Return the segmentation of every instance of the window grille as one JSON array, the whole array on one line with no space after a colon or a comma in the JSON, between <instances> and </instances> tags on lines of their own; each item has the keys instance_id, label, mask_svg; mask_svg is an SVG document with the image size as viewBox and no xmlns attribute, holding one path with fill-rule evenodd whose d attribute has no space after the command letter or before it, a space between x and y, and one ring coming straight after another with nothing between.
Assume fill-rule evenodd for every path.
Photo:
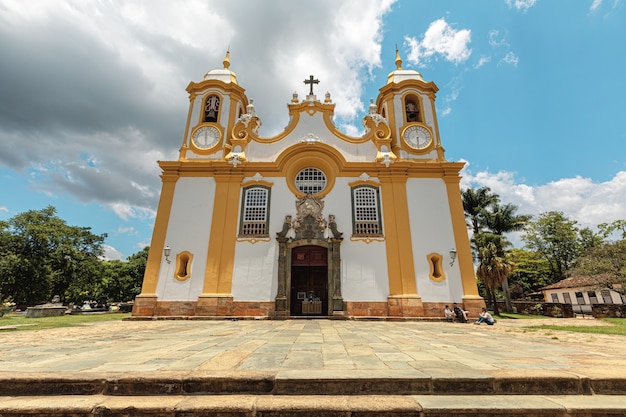
<instances>
[{"instance_id":1,"label":"window grille","mask_svg":"<svg viewBox=\"0 0 626 417\"><path fill-rule=\"evenodd\" d=\"M240 235L253 236L268 235L268 225L269 189L264 187L251 187L244 189L244 193L241 224L240 231Z\"/></svg>"},{"instance_id":2,"label":"window grille","mask_svg":"<svg viewBox=\"0 0 626 417\"><path fill-rule=\"evenodd\" d=\"M301 192L305 194L316 194L322 191L326 186L327 180L325 174L320 170L316 168L305 168L299 172L296 176L295 181L296 188Z\"/></svg>"},{"instance_id":3,"label":"window grille","mask_svg":"<svg viewBox=\"0 0 626 417\"><path fill-rule=\"evenodd\" d=\"M554 293L551 294L552 301L553 303L557 303L559 302L558 298L558 294Z\"/></svg>"},{"instance_id":4,"label":"window grille","mask_svg":"<svg viewBox=\"0 0 626 417\"><path fill-rule=\"evenodd\" d=\"M378 191L376 188L367 186L353 188L352 198L353 206L353 220L354 226L353 231L354 235L382 235L382 229Z\"/></svg>"}]
</instances>

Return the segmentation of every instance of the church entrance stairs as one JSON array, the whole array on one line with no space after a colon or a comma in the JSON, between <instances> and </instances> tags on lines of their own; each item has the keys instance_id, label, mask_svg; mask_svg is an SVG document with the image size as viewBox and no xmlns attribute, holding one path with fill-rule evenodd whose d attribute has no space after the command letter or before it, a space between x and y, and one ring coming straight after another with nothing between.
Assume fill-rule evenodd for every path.
<instances>
[{"instance_id":1,"label":"church entrance stairs","mask_svg":"<svg viewBox=\"0 0 626 417\"><path fill-rule=\"evenodd\" d=\"M314 320L254 321L127 321L62 329L0 333L0 416L221 416L310 416L383 416L626 416L626 354L623 350L624 337L524 331L519 323L499 323L495 326L432 322L344 321L318 319Z\"/></svg>"}]
</instances>

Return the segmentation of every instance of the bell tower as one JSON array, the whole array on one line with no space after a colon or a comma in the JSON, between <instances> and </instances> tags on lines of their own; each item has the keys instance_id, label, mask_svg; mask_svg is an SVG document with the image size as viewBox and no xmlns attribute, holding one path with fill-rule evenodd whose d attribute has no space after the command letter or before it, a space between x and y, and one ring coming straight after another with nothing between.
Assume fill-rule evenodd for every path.
<instances>
[{"instance_id":1,"label":"bell tower","mask_svg":"<svg viewBox=\"0 0 626 417\"><path fill-rule=\"evenodd\" d=\"M387 84L381 88L377 103L378 112L388 119L390 125L394 127L393 136L392 151L402 159L435 160L444 161L444 150L441 145L436 115L435 99L438 88L433 82L425 82L418 71L403 69L399 52L396 48L396 69L388 75Z\"/></svg>"}]
</instances>

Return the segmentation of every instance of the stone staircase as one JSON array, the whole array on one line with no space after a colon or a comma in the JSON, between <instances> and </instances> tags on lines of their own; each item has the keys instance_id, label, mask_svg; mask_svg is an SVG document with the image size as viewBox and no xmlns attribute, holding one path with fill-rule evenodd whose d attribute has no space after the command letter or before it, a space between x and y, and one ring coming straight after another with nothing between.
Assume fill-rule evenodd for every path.
<instances>
[{"instance_id":1,"label":"stone staircase","mask_svg":"<svg viewBox=\"0 0 626 417\"><path fill-rule=\"evenodd\" d=\"M184 417L201 416L234 417L400 417L416 416L441 417L507 416L542 417L598 416L607 417L626 416L626 378L589 378L566 374L536 374L520 376L461 378L421 378L407 372L371 371L286 370L278 372L176 372L170 371L127 374L115 373L69 373L65 374L37 373L0 377L0 417L29 416L71 417L86 416L119 416Z\"/></svg>"}]
</instances>

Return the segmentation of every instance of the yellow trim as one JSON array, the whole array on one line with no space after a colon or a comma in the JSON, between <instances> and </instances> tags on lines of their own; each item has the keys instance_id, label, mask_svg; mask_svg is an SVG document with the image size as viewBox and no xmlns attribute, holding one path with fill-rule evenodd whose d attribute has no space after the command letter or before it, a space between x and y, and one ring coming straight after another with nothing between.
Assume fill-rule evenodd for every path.
<instances>
[{"instance_id":1,"label":"yellow trim","mask_svg":"<svg viewBox=\"0 0 626 417\"><path fill-rule=\"evenodd\" d=\"M406 177L396 176L380 176L385 236L389 286L391 296L408 295L417 295L412 245L409 223L409 215L406 188Z\"/></svg>"},{"instance_id":2,"label":"yellow trim","mask_svg":"<svg viewBox=\"0 0 626 417\"><path fill-rule=\"evenodd\" d=\"M308 167L312 167L322 170L326 176L327 180L326 188L315 196L326 196L333 188L337 177L344 167L346 162L342 155L335 149L327 145L321 144L298 144L287 149L280 154L277 159L278 171L285 174L286 179L286 183L291 192L298 197L303 197L306 195L296 188L294 180L298 172L303 169Z\"/></svg>"},{"instance_id":3,"label":"yellow trim","mask_svg":"<svg viewBox=\"0 0 626 417\"><path fill-rule=\"evenodd\" d=\"M214 204L205 274L205 278L202 295L213 294L230 294L232 289L232 280L233 276L238 219L238 211L242 176L231 172L215 176L216 186L214 198Z\"/></svg>"},{"instance_id":4,"label":"yellow trim","mask_svg":"<svg viewBox=\"0 0 626 417\"><path fill-rule=\"evenodd\" d=\"M163 260L163 252L171 211L176 183L179 177L176 172L164 173L161 175L162 181L162 188L159 201L151 243L143 279L141 296L155 296L156 292L161 264Z\"/></svg>"},{"instance_id":5,"label":"yellow trim","mask_svg":"<svg viewBox=\"0 0 626 417\"><path fill-rule=\"evenodd\" d=\"M446 277L442 263L443 259L443 255L436 253L431 253L426 256L429 266L430 271L429 274L429 279L435 282L440 282L445 281ZM434 275L437 271L440 275Z\"/></svg>"},{"instance_id":6,"label":"yellow trim","mask_svg":"<svg viewBox=\"0 0 626 417\"><path fill-rule=\"evenodd\" d=\"M174 276L176 280L183 282L191 277L191 267L193 259L193 254L187 251L183 251L176 255L176 266ZM181 263L185 257L187 258L187 262L186 262L184 274L180 275L178 272L182 267Z\"/></svg>"},{"instance_id":7,"label":"yellow trim","mask_svg":"<svg viewBox=\"0 0 626 417\"><path fill-rule=\"evenodd\" d=\"M457 263L460 271L464 297L474 298L479 296L472 258L471 250L464 214L459 183L461 178L458 174L459 171L449 170L444 175L443 179L446 185L447 193L451 216L454 238L457 254Z\"/></svg>"},{"instance_id":8,"label":"yellow trim","mask_svg":"<svg viewBox=\"0 0 626 417\"><path fill-rule=\"evenodd\" d=\"M354 187L367 185L371 186L380 187L381 183L379 181L371 179L366 180L362 180L360 179L356 181L348 183L349 188L354 188Z\"/></svg>"},{"instance_id":9,"label":"yellow trim","mask_svg":"<svg viewBox=\"0 0 626 417\"><path fill-rule=\"evenodd\" d=\"M241 188L244 188L257 185L260 186L264 186L270 188L272 188L274 184L275 183L264 180L257 180L246 178L246 180L241 184Z\"/></svg>"},{"instance_id":10,"label":"yellow trim","mask_svg":"<svg viewBox=\"0 0 626 417\"><path fill-rule=\"evenodd\" d=\"M371 236L365 237L355 237L354 235L350 237L350 241L357 242L364 242L367 244L369 244L373 242L384 242L386 238L382 237L369 237Z\"/></svg>"}]
</instances>

